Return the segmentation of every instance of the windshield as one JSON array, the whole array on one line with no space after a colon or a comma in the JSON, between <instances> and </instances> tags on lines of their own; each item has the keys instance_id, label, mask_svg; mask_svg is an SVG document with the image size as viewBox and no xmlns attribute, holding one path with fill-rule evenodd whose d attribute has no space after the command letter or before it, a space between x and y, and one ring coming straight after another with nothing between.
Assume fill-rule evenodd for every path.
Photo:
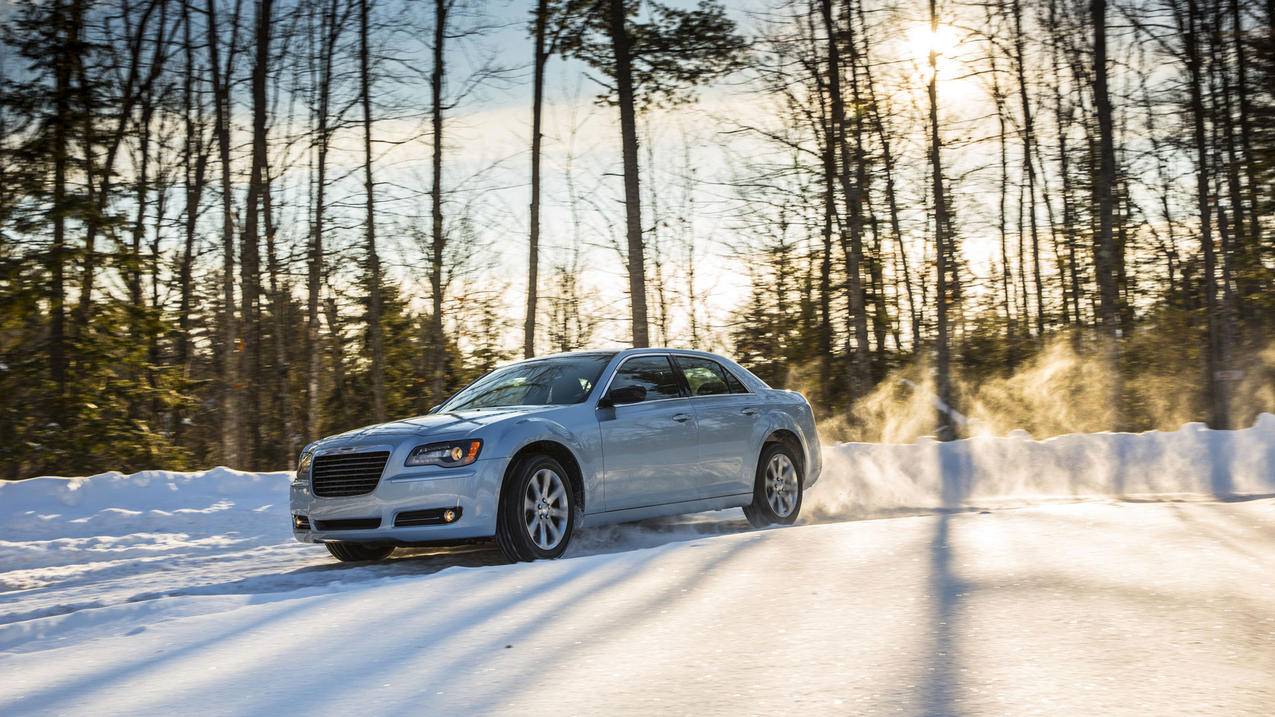
<instances>
[{"instance_id":1,"label":"windshield","mask_svg":"<svg viewBox=\"0 0 1275 717\"><path fill-rule=\"evenodd\" d=\"M576 355L521 362L494 371L479 379L458 393L439 408L441 412L524 405L560 405L580 403L585 399L614 355L610 353Z\"/></svg>"}]
</instances>

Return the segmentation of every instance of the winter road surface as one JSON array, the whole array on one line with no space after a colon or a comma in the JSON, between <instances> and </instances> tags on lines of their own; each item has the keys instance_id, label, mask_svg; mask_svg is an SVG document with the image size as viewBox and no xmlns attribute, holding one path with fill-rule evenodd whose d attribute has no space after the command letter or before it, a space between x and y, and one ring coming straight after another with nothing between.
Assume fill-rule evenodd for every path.
<instances>
[{"instance_id":1,"label":"winter road surface","mask_svg":"<svg viewBox=\"0 0 1275 717\"><path fill-rule=\"evenodd\" d=\"M0 605L0 715L678 714L1143 715L1270 715L1275 707L1275 498L1235 501L1138 502L1106 500L815 524L763 531L749 531L737 513L584 534L568 560L501 566L489 549L434 556L411 554L374 567L333 565L321 548L276 541L194 540L177 552L133 532L124 545L68 541L53 553L98 557L48 560L49 546L0 541Z\"/></svg>"}]
</instances>

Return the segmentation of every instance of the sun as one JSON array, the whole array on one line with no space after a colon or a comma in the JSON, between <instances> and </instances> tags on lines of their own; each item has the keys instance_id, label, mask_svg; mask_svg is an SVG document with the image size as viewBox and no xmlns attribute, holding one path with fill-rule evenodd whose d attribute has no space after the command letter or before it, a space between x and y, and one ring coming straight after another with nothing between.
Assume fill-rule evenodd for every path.
<instances>
[{"instance_id":1,"label":"sun","mask_svg":"<svg viewBox=\"0 0 1275 717\"><path fill-rule=\"evenodd\" d=\"M946 25L941 25L932 30L929 24L917 24L910 27L907 33L908 45L917 60L927 61L931 51L936 52L939 57L949 56L959 43L959 39L954 29Z\"/></svg>"},{"instance_id":2,"label":"sun","mask_svg":"<svg viewBox=\"0 0 1275 717\"><path fill-rule=\"evenodd\" d=\"M909 66L909 73L916 84L901 90L905 97L912 93L922 92L933 73L938 81L938 89L945 106L962 105L981 101L982 93L978 82L974 79L967 64L967 49L965 44L971 37L948 24L940 24L934 29L927 23L917 22L908 25L905 31L896 38L894 48L895 56ZM936 74L932 72L929 65L931 51L935 54Z\"/></svg>"}]
</instances>

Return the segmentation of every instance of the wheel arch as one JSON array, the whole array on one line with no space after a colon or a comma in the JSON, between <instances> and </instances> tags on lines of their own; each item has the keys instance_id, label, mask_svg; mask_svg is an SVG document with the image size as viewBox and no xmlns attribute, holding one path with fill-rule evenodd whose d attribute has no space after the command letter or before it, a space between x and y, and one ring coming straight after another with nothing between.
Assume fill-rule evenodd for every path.
<instances>
[{"instance_id":1,"label":"wheel arch","mask_svg":"<svg viewBox=\"0 0 1275 717\"><path fill-rule=\"evenodd\" d=\"M787 428L780 427L771 430L763 441L761 450L764 451L768 445L777 443L783 445L793 451L797 459L802 464L798 467L804 472L807 459L801 440L795 432Z\"/></svg>"},{"instance_id":2,"label":"wheel arch","mask_svg":"<svg viewBox=\"0 0 1275 717\"><path fill-rule=\"evenodd\" d=\"M501 491L502 495L515 468L524 457L534 454L543 454L555 459L567 470L569 483L575 495L577 510L583 512L586 505L587 497L584 485L583 471L578 459L572 450L563 443L549 439L538 439L523 445L511 456L502 479Z\"/></svg>"}]
</instances>

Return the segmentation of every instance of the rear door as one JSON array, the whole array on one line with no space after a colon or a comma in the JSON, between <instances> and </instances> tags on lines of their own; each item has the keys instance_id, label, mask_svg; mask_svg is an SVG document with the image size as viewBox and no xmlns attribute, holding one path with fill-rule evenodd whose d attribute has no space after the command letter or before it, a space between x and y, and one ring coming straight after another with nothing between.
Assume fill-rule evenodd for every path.
<instances>
[{"instance_id":1,"label":"rear door","mask_svg":"<svg viewBox=\"0 0 1275 717\"><path fill-rule=\"evenodd\" d=\"M752 492L758 439L756 435L761 406L757 395L749 392L740 381L719 363L708 358L674 354L673 359L691 394L690 403L695 413L698 427L701 497L708 498Z\"/></svg>"},{"instance_id":2,"label":"rear door","mask_svg":"<svg viewBox=\"0 0 1275 717\"><path fill-rule=\"evenodd\" d=\"M693 500L700 495L702 482L699 477L699 455L697 449L697 426L693 409L667 354L648 354L627 358L618 368L607 390L638 384L647 390L646 401L597 410L603 449L605 505L608 511Z\"/></svg>"}]
</instances>

